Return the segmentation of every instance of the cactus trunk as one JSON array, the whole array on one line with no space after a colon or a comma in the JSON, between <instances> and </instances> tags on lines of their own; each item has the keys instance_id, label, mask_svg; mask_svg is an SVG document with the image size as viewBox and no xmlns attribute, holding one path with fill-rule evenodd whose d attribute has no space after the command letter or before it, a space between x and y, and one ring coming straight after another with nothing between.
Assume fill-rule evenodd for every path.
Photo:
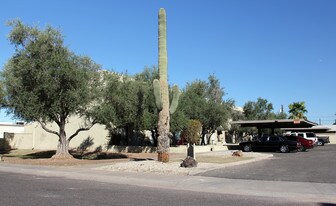
<instances>
[{"instance_id":1,"label":"cactus trunk","mask_svg":"<svg viewBox=\"0 0 336 206\"><path fill-rule=\"evenodd\" d=\"M162 108L159 113L158 126L158 161L165 162L169 162L169 150L170 146L169 133L170 126L169 121L170 123L169 104L169 98L167 78L167 59L166 26L166 14L164 9L160 9L159 14L159 28L158 32L159 50L158 64L160 80L159 81L161 93L161 102Z\"/></svg>"},{"instance_id":2,"label":"cactus trunk","mask_svg":"<svg viewBox=\"0 0 336 206\"><path fill-rule=\"evenodd\" d=\"M156 105L159 111L158 126L158 144L157 148L158 154L158 161L165 162L169 162L170 137L170 114L174 113L178 105L179 91L178 87L174 85L173 94L172 106L170 108L169 95L168 85L167 78L168 80L167 67L168 62L167 59L167 53L166 30L166 14L165 10L161 8L159 11L159 25L158 33L159 51L158 64L159 74L160 80L155 79L153 83L155 100Z\"/></svg>"}]
</instances>

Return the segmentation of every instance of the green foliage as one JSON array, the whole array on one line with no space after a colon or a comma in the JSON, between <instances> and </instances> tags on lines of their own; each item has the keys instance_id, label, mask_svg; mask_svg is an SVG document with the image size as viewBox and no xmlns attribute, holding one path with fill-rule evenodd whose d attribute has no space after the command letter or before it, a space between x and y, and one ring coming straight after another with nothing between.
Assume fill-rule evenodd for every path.
<instances>
[{"instance_id":1,"label":"green foliage","mask_svg":"<svg viewBox=\"0 0 336 206\"><path fill-rule=\"evenodd\" d=\"M143 128L143 124L142 120L144 115L145 95L148 87L145 82L139 81L135 81L132 77L125 74L119 74L111 72L105 74L105 87L103 91L103 95L104 99L99 107L102 111L99 119L106 124L113 123L113 126L118 127L123 127L129 124L133 124L136 130L137 129Z\"/></svg>"},{"instance_id":2,"label":"green foliage","mask_svg":"<svg viewBox=\"0 0 336 206\"><path fill-rule=\"evenodd\" d=\"M222 100L225 93L223 88L220 85L220 81L216 78L214 74L208 77L208 82L207 95L210 101L217 103L222 103Z\"/></svg>"},{"instance_id":3,"label":"green foliage","mask_svg":"<svg viewBox=\"0 0 336 206\"><path fill-rule=\"evenodd\" d=\"M186 87L181 95L181 105L180 109L184 112L186 117L189 119L198 119L202 124L204 130L213 130L220 126L226 127L228 120L231 116L233 110L234 102L231 100L224 101L223 97L225 93L223 88L220 86L220 82L214 75L210 75L207 82L205 81L197 80L191 83L187 83Z\"/></svg>"},{"instance_id":4,"label":"green foliage","mask_svg":"<svg viewBox=\"0 0 336 206\"><path fill-rule=\"evenodd\" d=\"M8 153L11 149L11 147L8 140L5 138L0 138L0 154Z\"/></svg>"},{"instance_id":5,"label":"green foliage","mask_svg":"<svg viewBox=\"0 0 336 206\"><path fill-rule=\"evenodd\" d=\"M178 110L173 114L171 116L170 127L170 131L173 133L179 132L183 130L183 129L186 125L189 119L186 116L182 110Z\"/></svg>"},{"instance_id":6,"label":"green foliage","mask_svg":"<svg viewBox=\"0 0 336 206\"><path fill-rule=\"evenodd\" d=\"M303 114L307 113L307 108L306 110L305 102L303 101L299 102L294 102L288 106L289 108L289 119L307 119L307 117Z\"/></svg>"},{"instance_id":7,"label":"green foliage","mask_svg":"<svg viewBox=\"0 0 336 206\"><path fill-rule=\"evenodd\" d=\"M144 99L145 99L143 122L143 129L153 130L157 127L158 115L158 111L157 107L155 103L154 91L153 84L153 80L159 77L159 75L157 67L147 68L149 67L145 68L143 72L138 74L135 76L135 80L138 81L144 82L146 86Z\"/></svg>"},{"instance_id":8,"label":"green foliage","mask_svg":"<svg viewBox=\"0 0 336 206\"><path fill-rule=\"evenodd\" d=\"M259 97L256 102L250 101L249 101L243 106L243 110L245 115L245 118L248 120L259 120L272 119L274 116L272 103L268 103L268 101Z\"/></svg>"},{"instance_id":9,"label":"green foliage","mask_svg":"<svg viewBox=\"0 0 336 206\"><path fill-rule=\"evenodd\" d=\"M36 27L26 26L20 21L16 20L9 23L12 29L9 35L9 40L15 47L15 54L10 58L3 71L3 79L5 102L6 107L17 119L21 119L27 121L37 121L41 123L43 127L46 122L55 122L61 130L57 131L48 130L44 127L45 131L58 135L60 139L64 140L62 145L63 151L67 151L66 139L64 128L68 117L72 115L78 115L89 118L98 98L99 92L100 79L98 71L101 67L87 57L78 56L71 52L63 44L63 38L60 32L49 26L44 30L40 30ZM92 120L89 127L80 128L67 139L68 142L81 131L89 129L95 122Z\"/></svg>"},{"instance_id":10,"label":"green foliage","mask_svg":"<svg viewBox=\"0 0 336 206\"><path fill-rule=\"evenodd\" d=\"M275 119L287 119L287 114L283 112L278 112L280 113L275 114Z\"/></svg>"},{"instance_id":11,"label":"green foliage","mask_svg":"<svg viewBox=\"0 0 336 206\"><path fill-rule=\"evenodd\" d=\"M268 102L268 100L259 97L256 102L252 101L248 101L243 107L243 113L239 112L235 112L233 116L233 121L240 120L258 120L277 119L285 119L287 118L287 114L282 112L278 113L274 113L273 110L273 104ZM252 135L257 133L257 129L253 127L242 128L241 129L239 125L232 125L231 130L231 132L242 134L243 133ZM263 132L268 133L270 132L266 129L261 131Z\"/></svg>"},{"instance_id":12,"label":"green foliage","mask_svg":"<svg viewBox=\"0 0 336 206\"><path fill-rule=\"evenodd\" d=\"M181 104L180 102L181 107L180 109L184 112L188 119L197 119L201 121L202 123L205 118L204 115L204 110L206 107L207 102L206 99L206 93L207 83L204 81L197 80L191 83L187 83L186 87L183 91L181 95Z\"/></svg>"},{"instance_id":13,"label":"green foliage","mask_svg":"<svg viewBox=\"0 0 336 206\"><path fill-rule=\"evenodd\" d=\"M183 130L181 134L181 138L185 139L188 143L195 144L193 143L198 143L200 138L202 127L202 125L200 121L198 120L189 120L187 124Z\"/></svg>"},{"instance_id":14,"label":"green foliage","mask_svg":"<svg viewBox=\"0 0 336 206\"><path fill-rule=\"evenodd\" d=\"M4 90L3 79L0 79L0 108L5 107L5 97Z\"/></svg>"},{"instance_id":15,"label":"green foliage","mask_svg":"<svg viewBox=\"0 0 336 206\"><path fill-rule=\"evenodd\" d=\"M103 91L103 97L102 102L96 112L97 118L111 129L123 129L125 133L128 143L132 145L131 141L140 142L136 139L132 139L134 135L139 133L143 130L154 130L157 126L158 114L154 99L153 86L152 84L154 79L158 76L157 68L153 67L154 68L145 68L143 72L135 75L136 76L130 76L126 74L120 74L112 72L105 72L103 76L105 84ZM118 143L121 139L119 134L119 138Z\"/></svg>"},{"instance_id":16,"label":"green foliage","mask_svg":"<svg viewBox=\"0 0 336 206\"><path fill-rule=\"evenodd\" d=\"M21 21L14 21L9 24L13 26L13 30L9 36L11 43L15 45L16 51L5 67L3 74L6 94L6 103L11 112L13 112L17 118L29 121L45 121L50 122L54 121L59 122L61 117L65 117L78 112L83 112L95 97L93 91L97 83L97 71L100 67L87 57L76 56L63 46L62 34L48 26L46 30L41 31L36 28L23 25Z\"/></svg>"}]
</instances>

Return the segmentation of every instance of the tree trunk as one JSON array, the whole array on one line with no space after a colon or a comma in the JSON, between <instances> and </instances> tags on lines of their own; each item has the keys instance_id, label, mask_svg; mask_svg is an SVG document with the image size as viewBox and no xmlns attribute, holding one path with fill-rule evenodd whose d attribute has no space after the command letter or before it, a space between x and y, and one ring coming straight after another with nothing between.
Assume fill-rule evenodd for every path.
<instances>
[{"instance_id":1,"label":"tree trunk","mask_svg":"<svg viewBox=\"0 0 336 206\"><path fill-rule=\"evenodd\" d=\"M69 142L67 139L65 129L65 119L63 120L61 120L61 122L59 126L60 127L59 132L59 139L57 148L56 153L53 157L52 155L52 159L72 159L73 157L69 152Z\"/></svg>"}]
</instances>

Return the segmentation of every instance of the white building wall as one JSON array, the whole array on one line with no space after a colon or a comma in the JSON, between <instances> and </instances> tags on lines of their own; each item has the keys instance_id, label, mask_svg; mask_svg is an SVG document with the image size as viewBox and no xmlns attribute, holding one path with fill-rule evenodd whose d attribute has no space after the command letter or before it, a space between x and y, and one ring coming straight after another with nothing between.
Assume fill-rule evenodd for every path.
<instances>
[{"instance_id":1,"label":"white building wall","mask_svg":"<svg viewBox=\"0 0 336 206\"><path fill-rule=\"evenodd\" d=\"M336 132L329 132L327 133L316 133L317 136L329 136L330 144L336 144Z\"/></svg>"},{"instance_id":2,"label":"white building wall","mask_svg":"<svg viewBox=\"0 0 336 206\"><path fill-rule=\"evenodd\" d=\"M4 123L0 123L0 138L4 138L5 135L3 134L8 133L23 133L24 131L24 125L14 123L10 123L2 122Z\"/></svg>"},{"instance_id":3,"label":"white building wall","mask_svg":"<svg viewBox=\"0 0 336 206\"><path fill-rule=\"evenodd\" d=\"M10 139L10 144L12 148L21 149L51 150L56 150L58 142L58 136L54 134L46 132L37 122L32 122L34 123L29 123L24 126L24 132L20 133L15 133L11 141ZM90 130L81 132L75 137L71 140L70 144L70 148L77 148L86 138L91 137L94 144L88 149L93 150L101 145L104 149L108 141L108 130L106 130L104 125L95 124ZM71 117L65 128L67 137L75 133L76 130L81 127L83 123L81 119L77 117ZM58 132L59 129L57 123L47 125L47 128L52 130Z\"/></svg>"}]
</instances>

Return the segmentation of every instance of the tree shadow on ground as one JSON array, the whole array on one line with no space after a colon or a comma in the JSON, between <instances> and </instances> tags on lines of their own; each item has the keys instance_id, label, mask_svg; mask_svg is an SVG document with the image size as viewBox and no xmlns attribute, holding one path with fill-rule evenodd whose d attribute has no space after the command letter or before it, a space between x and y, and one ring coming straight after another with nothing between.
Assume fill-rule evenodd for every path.
<instances>
[{"instance_id":1,"label":"tree shadow on ground","mask_svg":"<svg viewBox=\"0 0 336 206\"><path fill-rule=\"evenodd\" d=\"M75 153L71 153L75 158L80 159L96 160L111 159L123 159L128 158L128 156L124 154L119 153L115 153L97 152L88 152L83 154L74 152Z\"/></svg>"},{"instance_id":2,"label":"tree shadow on ground","mask_svg":"<svg viewBox=\"0 0 336 206\"><path fill-rule=\"evenodd\" d=\"M19 156L20 158L25 159L35 159L50 158L57 153L56 152L55 150L50 150L48 151L43 151L31 153Z\"/></svg>"},{"instance_id":3,"label":"tree shadow on ground","mask_svg":"<svg viewBox=\"0 0 336 206\"><path fill-rule=\"evenodd\" d=\"M118 153L109 153L97 151L91 152L82 153L82 151L72 150L74 151L69 151L72 156L77 159L97 160L110 159L123 159L128 158L128 156L124 154ZM45 159L50 158L57 153L56 152L55 150L50 150L46 151L41 151L25 154L8 154L4 156L11 157L18 157L22 159Z\"/></svg>"},{"instance_id":4,"label":"tree shadow on ground","mask_svg":"<svg viewBox=\"0 0 336 206\"><path fill-rule=\"evenodd\" d=\"M155 159L151 158L133 158L130 160L135 161L145 161L149 160L150 161Z\"/></svg>"}]
</instances>

